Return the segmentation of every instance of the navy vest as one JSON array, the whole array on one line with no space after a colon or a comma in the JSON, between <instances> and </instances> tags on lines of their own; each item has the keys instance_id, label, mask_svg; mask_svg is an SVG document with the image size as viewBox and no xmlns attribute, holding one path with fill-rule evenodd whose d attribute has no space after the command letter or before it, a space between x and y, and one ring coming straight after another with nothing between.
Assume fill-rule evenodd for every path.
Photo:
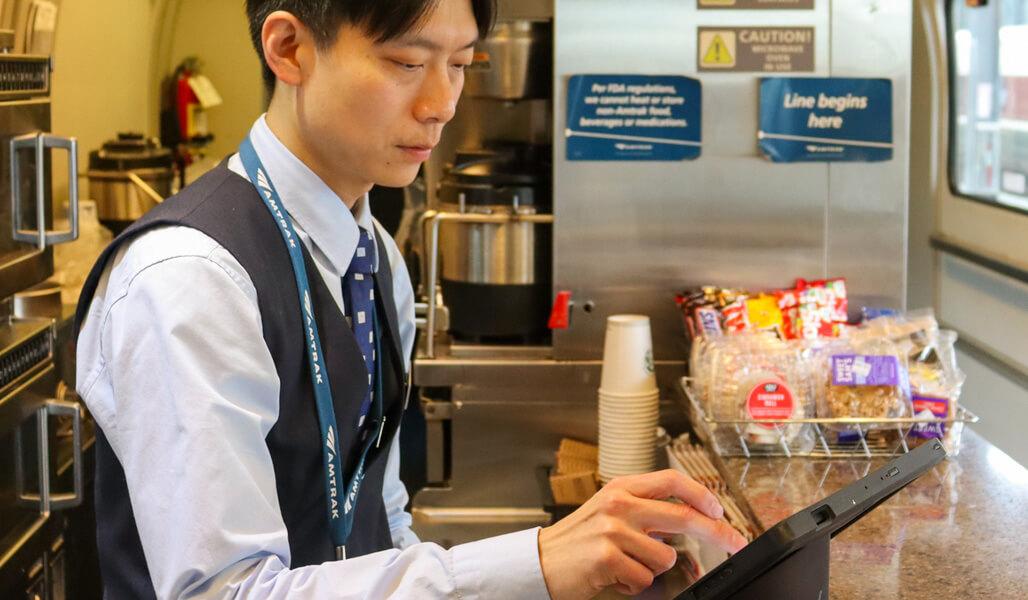
<instances>
[{"instance_id":1,"label":"navy vest","mask_svg":"<svg viewBox=\"0 0 1028 600\"><path fill-rule=\"evenodd\" d=\"M265 339L281 382L279 418L265 440L274 466L278 498L288 533L292 568L336 560L328 526L321 437L302 330L301 309L289 255L277 226L251 183L228 169L224 163L148 213L114 240L97 261L82 290L75 319L79 331L107 262L120 246L147 230L166 225L187 226L201 231L226 248L248 273L256 289ZM392 547L382 489L388 450L401 419L406 394L403 353L394 301L392 276L381 234L377 236L379 268L376 278L376 299L382 338L383 396L386 424L380 446L369 453L366 476L357 501L354 526L346 545L349 558ZM143 553L122 467L102 432L98 428L96 447L96 510L101 573L107 599L156 598ZM333 401L342 444L340 459L347 475L352 474L359 450L355 428L368 380L361 351L351 329L304 247L304 256L311 281L314 307L334 396Z\"/></svg>"}]
</instances>

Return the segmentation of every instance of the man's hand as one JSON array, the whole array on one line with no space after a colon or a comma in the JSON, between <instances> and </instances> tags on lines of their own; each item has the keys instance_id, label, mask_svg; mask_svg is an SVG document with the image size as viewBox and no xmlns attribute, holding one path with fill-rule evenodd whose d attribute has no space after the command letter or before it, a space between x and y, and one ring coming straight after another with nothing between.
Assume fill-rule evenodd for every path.
<instances>
[{"instance_id":1,"label":"man's hand","mask_svg":"<svg viewBox=\"0 0 1028 600\"><path fill-rule=\"evenodd\" d=\"M624 477L613 480L575 512L557 523L541 530L538 541L541 565L546 584L553 600L572 600L587 599L612 586L621 593L637 594L651 585L656 576L672 568L676 560L676 550L650 535L686 534L714 544L733 554L747 544L746 540L722 518L723 509L714 495L701 485L673 469L653 473ZM678 498L682 503L667 502L666 498Z\"/></svg>"}]
</instances>

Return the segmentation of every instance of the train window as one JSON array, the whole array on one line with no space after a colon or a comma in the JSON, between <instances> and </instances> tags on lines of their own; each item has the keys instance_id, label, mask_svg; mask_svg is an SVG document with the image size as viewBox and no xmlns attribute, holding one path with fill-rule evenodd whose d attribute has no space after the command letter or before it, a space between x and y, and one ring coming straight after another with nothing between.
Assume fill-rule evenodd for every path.
<instances>
[{"instance_id":1,"label":"train window","mask_svg":"<svg viewBox=\"0 0 1028 600\"><path fill-rule=\"evenodd\" d=\"M1028 212L1028 0L950 0L952 143L950 161L951 184L957 193Z\"/></svg>"}]
</instances>

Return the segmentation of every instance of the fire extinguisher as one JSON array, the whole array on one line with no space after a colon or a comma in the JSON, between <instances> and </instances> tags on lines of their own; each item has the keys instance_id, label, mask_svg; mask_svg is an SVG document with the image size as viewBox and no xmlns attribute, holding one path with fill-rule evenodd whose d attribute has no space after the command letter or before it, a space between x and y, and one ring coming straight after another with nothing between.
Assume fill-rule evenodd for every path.
<instances>
[{"instance_id":1,"label":"fire extinguisher","mask_svg":"<svg viewBox=\"0 0 1028 600\"><path fill-rule=\"evenodd\" d=\"M175 103L177 110L176 116L178 120L179 130L184 140L192 140L200 134L200 128L197 122L197 116L199 112L200 104L198 97L189 84L189 79L193 73L189 68L181 68L177 75L175 85Z\"/></svg>"},{"instance_id":2,"label":"fire extinguisher","mask_svg":"<svg viewBox=\"0 0 1028 600\"><path fill-rule=\"evenodd\" d=\"M200 62L194 57L189 57L177 66L172 76L166 80L161 113L161 140L163 145L174 150L176 166L179 172L180 187L185 186L185 170L202 153L202 148L215 139L209 130L205 108L194 87L196 78L199 74Z\"/></svg>"}]
</instances>

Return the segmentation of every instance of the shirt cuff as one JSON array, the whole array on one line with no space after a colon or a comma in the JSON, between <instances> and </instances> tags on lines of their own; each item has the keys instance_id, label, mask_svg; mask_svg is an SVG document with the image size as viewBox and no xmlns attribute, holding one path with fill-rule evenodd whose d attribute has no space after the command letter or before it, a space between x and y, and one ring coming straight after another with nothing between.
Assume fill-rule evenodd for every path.
<instances>
[{"instance_id":1,"label":"shirt cuff","mask_svg":"<svg viewBox=\"0 0 1028 600\"><path fill-rule=\"evenodd\" d=\"M530 529L452 547L454 579L458 597L468 600L476 599L529 600L550 600L541 568L538 551L538 535L540 528Z\"/></svg>"},{"instance_id":2,"label":"shirt cuff","mask_svg":"<svg viewBox=\"0 0 1028 600\"><path fill-rule=\"evenodd\" d=\"M391 536L394 548L402 550L414 545L422 542L409 526L404 526L391 530Z\"/></svg>"}]
</instances>

